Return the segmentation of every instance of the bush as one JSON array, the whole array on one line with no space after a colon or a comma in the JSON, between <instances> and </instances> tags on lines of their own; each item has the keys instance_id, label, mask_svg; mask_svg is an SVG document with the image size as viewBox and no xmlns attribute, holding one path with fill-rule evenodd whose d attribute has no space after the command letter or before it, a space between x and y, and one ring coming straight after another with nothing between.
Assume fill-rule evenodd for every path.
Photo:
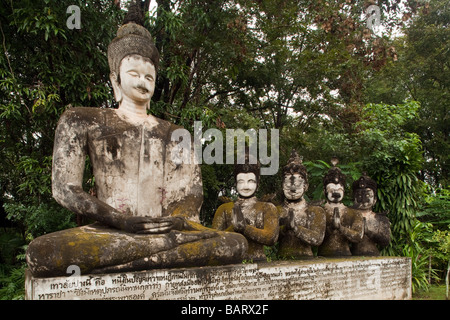
<instances>
[{"instance_id":1,"label":"bush","mask_svg":"<svg viewBox=\"0 0 450 320\"><path fill-rule=\"evenodd\" d=\"M24 231L25 240L30 241L39 236L44 234L69 228L76 226L74 214L60 206L56 203L42 203L38 205L25 206L24 204L18 203L8 203L3 206L7 214L7 218L21 226Z\"/></svg>"},{"instance_id":2,"label":"bush","mask_svg":"<svg viewBox=\"0 0 450 320\"><path fill-rule=\"evenodd\" d=\"M21 235L12 229L1 229L0 232L0 300L10 300L23 299L24 293L24 276L26 267L25 258L25 254L26 246L25 241Z\"/></svg>"}]
</instances>

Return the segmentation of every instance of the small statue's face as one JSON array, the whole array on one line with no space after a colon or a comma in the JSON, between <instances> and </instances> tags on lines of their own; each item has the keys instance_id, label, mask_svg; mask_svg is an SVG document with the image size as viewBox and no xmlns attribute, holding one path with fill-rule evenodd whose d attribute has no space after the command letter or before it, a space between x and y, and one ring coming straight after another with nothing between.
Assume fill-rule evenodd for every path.
<instances>
[{"instance_id":1,"label":"small statue's face","mask_svg":"<svg viewBox=\"0 0 450 320\"><path fill-rule=\"evenodd\" d=\"M283 192L287 200L298 200L302 198L308 186L305 182L305 181L301 175L297 173L293 174L287 174L284 176L283 183Z\"/></svg>"},{"instance_id":2,"label":"small statue's face","mask_svg":"<svg viewBox=\"0 0 450 320\"><path fill-rule=\"evenodd\" d=\"M326 196L328 201L333 203L337 203L341 202L344 196L344 186L340 184L337 184L331 183L326 186Z\"/></svg>"},{"instance_id":3,"label":"small statue's face","mask_svg":"<svg viewBox=\"0 0 450 320\"><path fill-rule=\"evenodd\" d=\"M376 198L373 190L369 188L364 188L366 189L360 189L356 190L354 202L356 207L359 209L370 209L374 206L376 202Z\"/></svg>"},{"instance_id":4,"label":"small statue's face","mask_svg":"<svg viewBox=\"0 0 450 320\"><path fill-rule=\"evenodd\" d=\"M236 188L239 195L246 198L249 197L254 196L252 195L256 192L257 186L257 182L256 175L253 173L239 173L236 177Z\"/></svg>"},{"instance_id":5,"label":"small statue's face","mask_svg":"<svg viewBox=\"0 0 450 320\"><path fill-rule=\"evenodd\" d=\"M120 69L120 88L123 98L138 103L142 103L149 102L154 92L156 73L154 65L149 60L137 55L130 56L126 56L121 62Z\"/></svg>"}]
</instances>

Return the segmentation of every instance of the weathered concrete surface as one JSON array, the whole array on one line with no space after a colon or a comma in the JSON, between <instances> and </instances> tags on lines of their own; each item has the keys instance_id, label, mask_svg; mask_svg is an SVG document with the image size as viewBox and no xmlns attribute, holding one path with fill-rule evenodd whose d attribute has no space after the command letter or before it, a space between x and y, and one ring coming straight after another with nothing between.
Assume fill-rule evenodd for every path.
<instances>
[{"instance_id":1,"label":"weathered concrete surface","mask_svg":"<svg viewBox=\"0 0 450 320\"><path fill-rule=\"evenodd\" d=\"M353 257L352 258L330 259L320 258L311 260L279 261L268 263L230 265L226 266L159 270L98 275L88 275L48 278L34 278L28 273L26 279L26 299L33 300L84 299L118 299L183 300L240 300L244 299L261 300L316 300L320 299L339 300L359 299L392 300L411 299L411 262L409 258L395 257L373 257L369 258Z\"/></svg>"}]
</instances>

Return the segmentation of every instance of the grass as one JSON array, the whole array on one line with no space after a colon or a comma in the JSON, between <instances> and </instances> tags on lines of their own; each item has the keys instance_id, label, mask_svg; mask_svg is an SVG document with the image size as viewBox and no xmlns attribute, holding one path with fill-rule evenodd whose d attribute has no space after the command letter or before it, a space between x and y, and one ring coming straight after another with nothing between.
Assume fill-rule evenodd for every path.
<instances>
[{"instance_id":1,"label":"grass","mask_svg":"<svg viewBox=\"0 0 450 320\"><path fill-rule=\"evenodd\" d=\"M412 299L415 300L446 300L446 288L445 284L443 285L432 285L428 291L420 291L413 294Z\"/></svg>"}]
</instances>

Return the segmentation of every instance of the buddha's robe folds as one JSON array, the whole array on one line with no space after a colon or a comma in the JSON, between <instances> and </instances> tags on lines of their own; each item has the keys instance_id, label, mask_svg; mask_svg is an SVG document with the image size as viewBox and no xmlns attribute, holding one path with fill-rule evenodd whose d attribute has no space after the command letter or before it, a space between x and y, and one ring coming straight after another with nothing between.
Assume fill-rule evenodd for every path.
<instances>
[{"instance_id":1,"label":"buddha's robe folds","mask_svg":"<svg viewBox=\"0 0 450 320\"><path fill-rule=\"evenodd\" d=\"M56 132L53 159L52 186L54 198L64 207L73 212L97 221L91 225L60 231L36 238L29 246L27 260L32 274L36 276L50 276L65 275L68 265L78 265L82 273L128 271L156 268L210 265L240 262L247 249L247 243L244 237L238 234L219 232L202 226L198 218L203 199L201 172L199 165L194 163L194 151L190 156L190 163L180 163L174 160L178 155L177 141L171 141L172 134L178 127L166 121L150 116L143 119L137 125L126 113L119 110L92 108L70 108L61 116ZM146 235L126 232L122 226L124 216L179 217L182 227L167 233ZM86 193L82 187L86 156L89 156L95 180L96 196Z\"/></svg>"}]
</instances>

